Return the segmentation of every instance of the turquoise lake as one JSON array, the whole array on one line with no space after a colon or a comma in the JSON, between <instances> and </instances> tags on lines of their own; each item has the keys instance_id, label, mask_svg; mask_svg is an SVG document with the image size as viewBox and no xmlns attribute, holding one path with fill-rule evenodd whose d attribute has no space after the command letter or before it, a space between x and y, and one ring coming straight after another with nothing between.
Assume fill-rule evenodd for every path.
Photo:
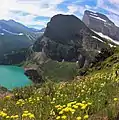
<instances>
[{"instance_id":1,"label":"turquoise lake","mask_svg":"<svg viewBox=\"0 0 119 120\"><path fill-rule=\"evenodd\" d=\"M7 88L7 89L12 90L14 88L18 87L22 87L27 86L32 84L32 81L28 79L28 77L24 75L24 69L16 66L8 66L0 65L0 85Z\"/></svg>"}]
</instances>

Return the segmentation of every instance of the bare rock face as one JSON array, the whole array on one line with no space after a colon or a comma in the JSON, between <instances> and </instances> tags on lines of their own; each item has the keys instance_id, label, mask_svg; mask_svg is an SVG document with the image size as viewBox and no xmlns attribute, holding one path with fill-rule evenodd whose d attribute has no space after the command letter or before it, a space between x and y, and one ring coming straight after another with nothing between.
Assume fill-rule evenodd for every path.
<instances>
[{"instance_id":1,"label":"bare rock face","mask_svg":"<svg viewBox=\"0 0 119 120\"><path fill-rule=\"evenodd\" d=\"M42 76L40 75L39 74L37 70L33 69L29 69L25 70L25 73L24 74L30 78L28 79L30 79L35 83L40 83L44 80L42 80Z\"/></svg>"},{"instance_id":2,"label":"bare rock face","mask_svg":"<svg viewBox=\"0 0 119 120\"><path fill-rule=\"evenodd\" d=\"M118 27L110 20L109 19L109 18L102 14L98 13L95 13L87 10L84 12L83 21L89 28L94 30L94 31L103 33L103 34L108 36L112 38L114 40L115 40L119 41L119 35L118 37L119 33L119 27Z\"/></svg>"},{"instance_id":3,"label":"bare rock face","mask_svg":"<svg viewBox=\"0 0 119 120\"><path fill-rule=\"evenodd\" d=\"M39 38L35 43L33 47L33 50L36 52L42 52L46 54L46 56L54 60L60 61L64 60L65 61L79 61L81 67L87 65L102 48L106 48L107 46L103 41L104 39L99 36L92 31L79 19L73 15L64 15L58 14L60 15L55 15L55 16L51 18L50 22L48 23L45 31L42 37Z\"/></svg>"}]
</instances>

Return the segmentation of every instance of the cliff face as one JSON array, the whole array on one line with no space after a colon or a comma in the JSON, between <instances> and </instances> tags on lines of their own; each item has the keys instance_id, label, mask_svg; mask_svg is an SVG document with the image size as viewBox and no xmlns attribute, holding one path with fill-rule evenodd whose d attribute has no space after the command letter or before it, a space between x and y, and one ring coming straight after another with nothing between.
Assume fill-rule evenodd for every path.
<instances>
[{"instance_id":1,"label":"cliff face","mask_svg":"<svg viewBox=\"0 0 119 120\"><path fill-rule=\"evenodd\" d=\"M36 52L41 52L46 54L46 56L54 60L60 61L64 60L65 61L79 61L79 62L81 65L81 67L87 65L94 57L94 56L100 52L102 48L106 48L107 47L105 43L104 44L104 39L99 36L93 32L79 19L73 15L63 15L59 14L51 18L51 20L47 25L46 29L42 37L39 38L35 43L33 47L33 50Z\"/></svg>"},{"instance_id":2,"label":"cliff face","mask_svg":"<svg viewBox=\"0 0 119 120\"><path fill-rule=\"evenodd\" d=\"M118 37L119 33L119 27L118 27L110 20L109 19L109 18L102 14L98 13L96 13L86 10L83 17L83 21L89 28L94 30L95 31L103 33L103 34L108 36L112 38L114 40L115 40L119 41L119 35Z\"/></svg>"}]
</instances>

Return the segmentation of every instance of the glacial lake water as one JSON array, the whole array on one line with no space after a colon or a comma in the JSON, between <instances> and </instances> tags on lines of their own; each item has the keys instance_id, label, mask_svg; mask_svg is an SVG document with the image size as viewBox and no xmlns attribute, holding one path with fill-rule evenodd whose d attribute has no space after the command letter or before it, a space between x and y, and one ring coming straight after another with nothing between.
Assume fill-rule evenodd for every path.
<instances>
[{"instance_id":1,"label":"glacial lake water","mask_svg":"<svg viewBox=\"0 0 119 120\"><path fill-rule=\"evenodd\" d=\"M24 69L20 67L15 66L1 65L0 66L0 85L10 90L11 90L17 87L22 87L27 86L32 84L32 81L28 79L28 77L24 75Z\"/></svg>"}]
</instances>

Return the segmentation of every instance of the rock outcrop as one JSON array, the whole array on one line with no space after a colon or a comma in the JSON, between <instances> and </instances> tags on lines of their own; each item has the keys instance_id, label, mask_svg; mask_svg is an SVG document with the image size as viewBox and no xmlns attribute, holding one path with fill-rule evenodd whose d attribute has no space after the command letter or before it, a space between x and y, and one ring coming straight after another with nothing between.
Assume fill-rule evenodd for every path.
<instances>
[{"instance_id":1,"label":"rock outcrop","mask_svg":"<svg viewBox=\"0 0 119 120\"><path fill-rule=\"evenodd\" d=\"M40 76L37 70L38 69L32 69L28 68L30 69L26 69L24 74L29 77L29 80L30 78L33 82L34 83L39 83L43 82L41 74Z\"/></svg>"},{"instance_id":2,"label":"rock outcrop","mask_svg":"<svg viewBox=\"0 0 119 120\"><path fill-rule=\"evenodd\" d=\"M100 13L95 13L87 10L84 12L83 21L89 28L94 30L94 31L102 33L107 36L108 36L114 40L115 40L119 41L119 35L118 37L119 33L119 27L116 26L109 18L104 15Z\"/></svg>"},{"instance_id":3,"label":"rock outcrop","mask_svg":"<svg viewBox=\"0 0 119 120\"><path fill-rule=\"evenodd\" d=\"M46 56L54 60L60 61L64 60L65 61L79 61L80 65L78 66L82 67L87 66L91 60L92 61L94 58L94 56L100 52L102 48L104 48L109 47L104 43L104 39L99 36L92 31L79 19L73 15L64 15L58 14L60 15L55 15L55 16L51 18L51 20L47 25L46 29L42 37L39 38L35 43L33 47L33 50L36 52L41 52L46 54Z\"/></svg>"}]
</instances>

